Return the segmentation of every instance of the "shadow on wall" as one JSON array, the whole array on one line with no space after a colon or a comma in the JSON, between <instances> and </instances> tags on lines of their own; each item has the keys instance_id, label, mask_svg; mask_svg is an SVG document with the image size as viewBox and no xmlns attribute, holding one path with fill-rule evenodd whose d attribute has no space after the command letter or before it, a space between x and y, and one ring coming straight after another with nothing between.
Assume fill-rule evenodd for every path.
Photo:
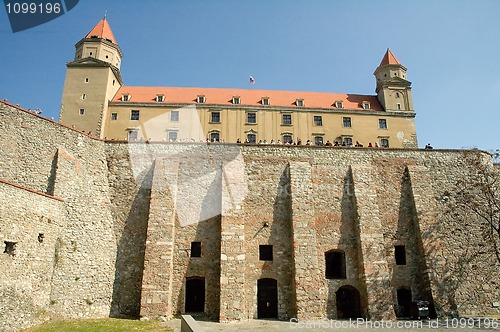
<instances>
[{"instance_id":1,"label":"shadow on wall","mask_svg":"<svg viewBox=\"0 0 500 332\"><path fill-rule=\"evenodd\" d=\"M143 181L140 185L133 201L122 232L118 245L115 266L115 276L110 317L131 317L135 318L139 317L140 311L142 282L144 266L144 259L146 244L149 210L151 195L151 183L154 169L152 166L145 176Z\"/></svg>"}]
</instances>

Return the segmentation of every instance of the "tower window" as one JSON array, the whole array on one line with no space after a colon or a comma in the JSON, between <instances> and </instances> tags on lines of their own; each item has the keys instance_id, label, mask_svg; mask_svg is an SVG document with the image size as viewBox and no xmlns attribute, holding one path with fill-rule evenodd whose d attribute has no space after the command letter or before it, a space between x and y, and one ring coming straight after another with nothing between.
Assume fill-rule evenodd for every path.
<instances>
[{"instance_id":1,"label":"tower window","mask_svg":"<svg viewBox=\"0 0 500 332\"><path fill-rule=\"evenodd\" d=\"M351 118L349 117L343 117L343 127L348 128L352 127Z\"/></svg>"},{"instance_id":2,"label":"tower window","mask_svg":"<svg viewBox=\"0 0 500 332\"><path fill-rule=\"evenodd\" d=\"M394 247L395 249L394 253L395 257L396 265L406 265L406 254L405 245L397 245Z\"/></svg>"},{"instance_id":3,"label":"tower window","mask_svg":"<svg viewBox=\"0 0 500 332\"><path fill-rule=\"evenodd\" d=\"M79 114L82 115L86 114L85 113L85 109L84 108L80 108L79 110Z\"/></svg>"},{"instance_id":4,"label":"tower window","mask_svg":"<svg viewBox=\"0 0 500 332\"><path fill-rule=\"evenodd\" d=\"M387 129L387 120L385 119L379 119L379 129Z\"/></svg>"},{"instance_id":5,"label":"tower window","mask_svg":"<svg viewBox=\"0 0 500 332\"><path fill-rule=\"evenodd\" d=\"M117 113L111 113L111 120L117 120Z\"/></svg>"},{"instance_id":6,"label":"tower window","mask_svg":"<svg viewBox=\"0 0 500 332\"><path fill-rule=\"evenodd\" d=\"M399 103L397 103L397 109L400 110L401 110L401 104Z\"/></svg>"},{"instance_id":7,"label":"tower window","mask_svg":"<svg viewBox=\"0 0 500 332\"><path fill-rule=\"evenodd\" d=\"M346 279L346 272L345 255L344 251L338 250L332 250L325 253L325 279Z\"/></svg>"},{"instance_id":8,"label":"tower window","mask_svg":"<svg viewBox=\"0 0 500 332\"><path fill-rule=\"evenodd\" d=\"M264 261L273 261L273 246L271 245L259 245L259 260Z\"/></svg>"},{"instance_id":9,"label":"tower window","mask_svg":"<svg viewBox=\"0 0 500 332\"><path fill-rule=\"evenodd\" d=\"M139 120L140 115L140 111L138 110L131 110L131 120Z\"/></svg>"},{"instance_id":10,"label":"tower window","mask_svg":"<svg viewBox=\"0 0 500 332\"><path fill-rule=\"evenodd\" d=\"M395 96L396 98L400 98L400 93L398 92L396 92Z\"/></svg>"},{"instance_id":11,"label":"tower window","mask_svg":"<svg viewBox=\"0 0 500 332\"><path fill-rule=\"evenodd\" d=\"M89 82L89 78L87 78L89 77L85 78L85 83L88 83Z\"/></svg>"},{"instance_id":12,"label":"tower window","mask_svg":"<svg viewBox=\"0 0 500 332\"><path fill-rule=\"evenodd\" d=\"M254 112L248 112L247 115L247 123L250 124L256 124L256 113Z\"/></svg>"},{"instance_id":13,"label":"tower window","mask_svg":"<svg viewBox=\"0 0 500 332\"><path fill-rule=\"evenodd\" d=\"M191 257L201 257L201 242L191 242Z\"/></svg>"},{"instance_id":14,"label":"tower window","mask_svg":"<svg viewBox=\"0 0 500 332\"><path fill-rule=\"evenodd\" d=\"M322 126L322 116L316 116L312 117L314 118L314 125L317 126Z\"/></svg>"},{"instance_id":15,"label":"tower window","mask_svg":"<svg viewBox=\"0 0 500 332\"><path fill-rule=\"evenodd\" d=\"M170 111L170 121L173 122L178 122L179 120L179 111Z\"/></svg>"},{"instance_id":16,"label":"tower window","mask_svg":"<svg viewBox=\"0 0 500 332\"><path fill-rule=\"evenodd\" d=\"M86 94L84 94L86 93L82 94L82 100L85 100L86 98Z\"/></svg>"}]
</instances>

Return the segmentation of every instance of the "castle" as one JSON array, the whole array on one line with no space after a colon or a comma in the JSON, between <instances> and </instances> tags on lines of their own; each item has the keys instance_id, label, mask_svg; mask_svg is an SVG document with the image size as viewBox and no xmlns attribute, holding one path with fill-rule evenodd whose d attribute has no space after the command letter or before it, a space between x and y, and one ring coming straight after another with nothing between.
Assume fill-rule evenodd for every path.
<instances>
[{"instance_id":1,"label":"castle","mask_svg":"<svg viewBox=\"0 0 500 332\"><path fill-rule=\"evenodd\" d=\"M463 150L417 150L410 90L404 69L389 51L376 71L378 96L362 96L262 91L123 87L119 69L122 55L105 19L77 44L77 58L70 62L64 90L60 124L0 100L0 198L0 239L5 247L0 257L0 330L12 331L41 322L50 315L73 317L172 316L186 312L200 313L213 320L228 321L257 318L298 319L348 318L389 319L408 316L411 301L428 300L436 316L463 315L477 316L499 314L499 266L491 256L483 255L481 234L476 223L460 228L448 221L442 197L464 174L465 164ZM199 143L224 138L229 142L254 133L257 140L285 139L286 133L316 142L317 146ZM389 139L389 148L325 147L315 135L323 132L327 140L348 139L347 129L354 140L369 142L383 136ZM352 128L340 129L326 123L342 123L347 116L352 119ZM288 131L281 129L284 113L292 118ZM219 110L220 123L212 123L210 114ZM325 126L308 126L320 115ZM257 124L245 123L251 113L256 113ZM379 128L379 119L387 119L388 128ZM145 121L165 115L167 122ZM133 110L140 111L139 120L130 119ZM369 130L358 129L353 125L364 122ZM185 123L197 125L196 136ZM271 131L273 137L259 136ZM235 106L233 97L241 98Z\"/></svg>"}]
</instances>

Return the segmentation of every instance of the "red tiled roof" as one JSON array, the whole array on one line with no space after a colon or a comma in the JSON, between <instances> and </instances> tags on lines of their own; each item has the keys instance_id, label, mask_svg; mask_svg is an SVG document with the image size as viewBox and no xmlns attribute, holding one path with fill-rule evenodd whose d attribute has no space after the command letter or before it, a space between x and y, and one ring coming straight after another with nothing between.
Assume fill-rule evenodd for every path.
<instances>
[{"instance_id":1,"label":"red tiled roof","mask_svg":"<svg viewBox=\"0 0 500 332\"><path fill-rule=\"evenodd\" d=\"M400 64L400 63L394 55L388 48L387 51L384 56L379 66L379 67L384 65L393 64Z\"/></svg>"},{"instance_id":2,"label":"red tiled roof","mask_svg":"<svg viewBox=\"0 0 500 332\"><path fill-rule=\"evenodd\" d=\"M232 105L232 98L236 96L240 97L240 104L244 106L267 107L293 107L302 108L296 105L297 100L303 100L304 106L306 108L336 109L335 104L336 101L342 101L343 105L343 109L354 110L363 110L362 102L369 102L371 111L384 111L376 96L370 95L344 94L340 94L321 92L307 92L272 90L236 89L224 88L202 88L180 87L157 87L135 86L122 86L113 98L112 102L122 102L122 95L127 94L131 96L128 102L137 103L154 103L156 99L157 95L164 95L164 103L183 104L196 104L198 96L203 95L206 99L204 104ZM269 106L262 104L262 97L269 97Z\"/></svg>"},{"instance_id":3,"label":"red tiled roof","mask_svg":"<svg viewBox=\"0 0 500 332\"><path fill-rule=\"evenodd\" d=\"M98 38L107 39L111 40L112 43L117 44L109 24L108 23L106 19L107 18L103 18L86 36L85 38L90 38L93 36L97 36Z\"/></svg>"}]
</instances>

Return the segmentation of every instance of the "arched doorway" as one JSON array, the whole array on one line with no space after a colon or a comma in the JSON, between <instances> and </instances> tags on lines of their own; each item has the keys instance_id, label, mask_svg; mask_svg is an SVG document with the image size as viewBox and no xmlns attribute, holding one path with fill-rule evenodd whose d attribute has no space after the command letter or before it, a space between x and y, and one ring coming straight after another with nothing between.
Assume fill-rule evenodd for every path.
<instances>
[{"instance_id":1,"label":"arched doorway","mask_svg":"<svg viewBox=\"0 0 500 332\"><path fill-rule=\"evenodd\" d=\"M257 308L258 318L278 318L278 298L277 285L277 281L278 280L267 278L257 280Z\"/></svg>"},{"instance_id":2,"label":"arched doorway","mask_svg":"<svg viewBox=\"0 0 500 332\"><path fill-rule=\"evenodd\" d=\"M205 300L205 279L201 277L192 277L186 279L185 296L185 312L204 312Z\"/></svg>"},{"instance_id":3,"label":"arched doorway","mask_svg":"<svg viewBox=\"0 0 500 332\"><path fill-rule=\"evenodd\" d=\"M397 290L397 302L398 308L396 311L396 316L401 318L404 317L409 317L411 316L410 307L411 309L412 296L411 289L407 287L402 287L398 289Z\"/></svg>"},{"instance_id":4,"label":"arched doorway","mask_svg":"<svg viewBox=\"0 0 500 332\"><path fill-rule=\"evenodd\" d=\"M361 309L360 294L358 290L354 287L346 285L339 288L336 292L336 296L337 318L340 319L357 318L361 318Z\"/></svg>"}]
</instances>

